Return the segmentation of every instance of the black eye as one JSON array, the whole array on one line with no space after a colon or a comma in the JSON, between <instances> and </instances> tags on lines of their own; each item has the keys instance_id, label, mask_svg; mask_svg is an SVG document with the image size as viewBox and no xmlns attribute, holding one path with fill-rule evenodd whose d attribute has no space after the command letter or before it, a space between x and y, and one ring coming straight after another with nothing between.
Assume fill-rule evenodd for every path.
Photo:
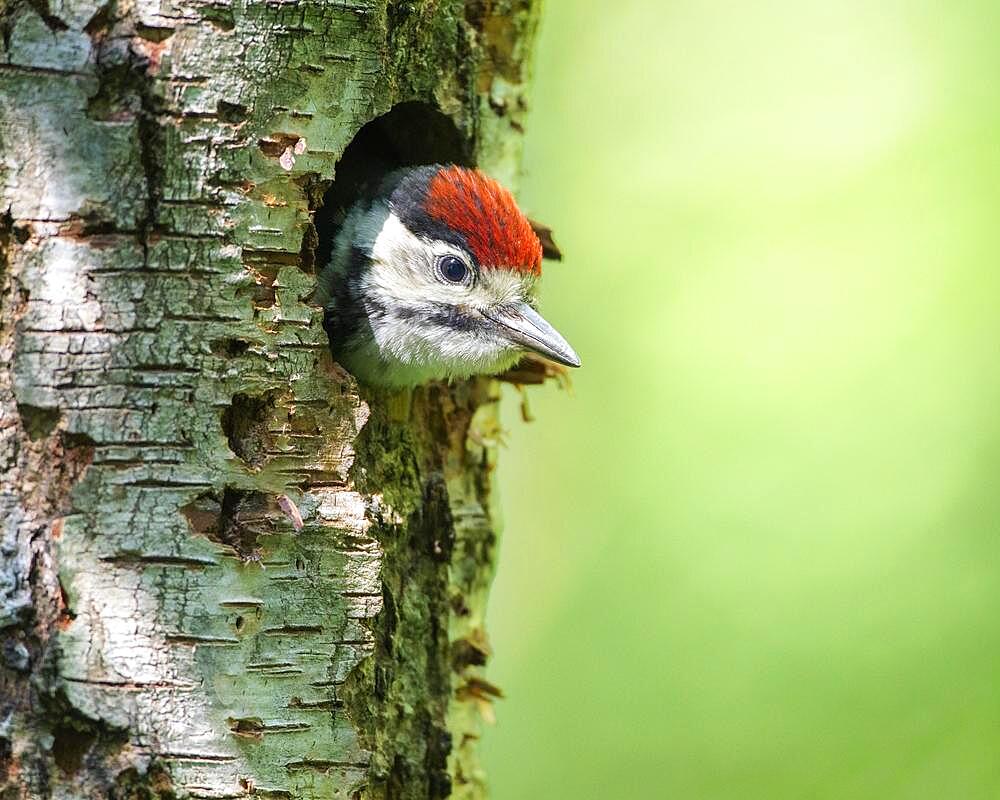
<instances>
[{"instance_id":1,"label":"black eye","mask_svg":"<svg viewBox=\"0 0 1000 800\"><path fill-rule=\"evenodd\" d=\"M451 255L445 255L438 259L438 268L443 278L448 281L454 283L461 283L465 281L469 272L467 265L458 257Z\"/></svg>"}]
</instances>

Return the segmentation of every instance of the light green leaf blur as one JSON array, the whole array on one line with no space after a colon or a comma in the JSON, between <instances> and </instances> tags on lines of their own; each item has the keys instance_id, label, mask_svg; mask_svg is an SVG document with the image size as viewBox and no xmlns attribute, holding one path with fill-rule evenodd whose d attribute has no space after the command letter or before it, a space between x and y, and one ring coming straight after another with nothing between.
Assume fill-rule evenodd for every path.
<instances>
[{"instance_id":1,"label":"light green leaf blur","mask_svg":"<svg viewBox=\"0 0 1000 800\"><path fill-rule=\"evenodd\" d=\"M538 52L522 200L529 213L553 227L567 260L546 265L541 308L584 359L571 396L552 388L530 392L536 423L523 424L510 391L500 480L505 526L489 626L496 653L489 674L507 693L483 744L494 800L843 798L969 800L1000 798L1000 4L993 2L769 2L548 0Z\"/></svg>"}]
</instances>

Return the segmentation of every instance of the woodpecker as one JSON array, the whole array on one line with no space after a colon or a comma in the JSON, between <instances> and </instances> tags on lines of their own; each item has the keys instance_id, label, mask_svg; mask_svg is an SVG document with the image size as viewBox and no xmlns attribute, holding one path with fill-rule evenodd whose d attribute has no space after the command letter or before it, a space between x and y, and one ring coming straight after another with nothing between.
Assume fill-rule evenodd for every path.
<instances>
[{"instance_id":1,"label":"woodpecker","mask_svg":"<svg viewBox=\"0 0 1000 800\"><path fill-rule=\"evenodd\" d=\"M348 212L334 242L330 262L321 272L316 298L324 308L324 321L334 358L365 384L397 388L413 386L435 379L454 379L503 372L528 352L568 367L580 367L580 359L564 338L535 310L534 290L541 273L542 243L510 194L501 184L476 169L436 164L402 169L389 175L373 193L358 200Z\"/></svg>"}]
</instances>

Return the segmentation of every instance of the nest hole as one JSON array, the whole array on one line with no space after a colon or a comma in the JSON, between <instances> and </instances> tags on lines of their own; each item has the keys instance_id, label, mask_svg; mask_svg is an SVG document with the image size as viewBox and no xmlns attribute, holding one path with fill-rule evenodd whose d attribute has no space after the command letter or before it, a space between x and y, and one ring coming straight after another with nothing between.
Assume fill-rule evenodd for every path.
<instances>
[{"instance_id":1,"label":"nest hole","mask_svg":"<svg viewBox=\"0 0 1000 800\"><path fill-rule=\"evenodd\" d=\"M315 262L319 271L330 261L334 241L348 210L360 196L374 190L388 173L403 167L437 163L451 163L473 167L470 143L450 118L431 104L412 101L396 105L389 111L364 125L349 144L335 167L335 179L324 194L321 207L315 212L314 221L317 237Z\"/></svg>"}]
</instances>

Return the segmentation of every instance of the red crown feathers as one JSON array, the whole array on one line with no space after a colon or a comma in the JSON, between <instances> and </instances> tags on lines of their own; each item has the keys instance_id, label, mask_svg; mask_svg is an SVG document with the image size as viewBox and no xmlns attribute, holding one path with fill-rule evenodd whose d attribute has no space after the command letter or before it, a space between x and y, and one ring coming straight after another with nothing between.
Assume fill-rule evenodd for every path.
<instances>
[{"instance_id":1,"label":"red crown feathers","mask_svg":"<svg viewBox=\"0 0 1000 800\"><path fill-rule=\"evenodd\" d=\"M430 181L424 206L428 214L462 234L475 258L483 266L507 268L536 275L541 274L542 245L527 219L518 208L512 195L497 181L475 170L450 165L439 170Z\"/></svg>"}]
</instances>

